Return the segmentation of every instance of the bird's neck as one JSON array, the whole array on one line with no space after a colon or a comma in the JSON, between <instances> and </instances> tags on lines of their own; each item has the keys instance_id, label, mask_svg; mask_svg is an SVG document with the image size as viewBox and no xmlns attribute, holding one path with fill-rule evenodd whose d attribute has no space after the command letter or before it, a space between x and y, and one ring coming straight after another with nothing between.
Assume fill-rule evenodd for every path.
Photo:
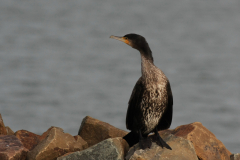
<instances>
[{"instance_id":1,"label":"bird's neck","mask_svg":"<svg viewBox=\"0 0 240 160\"><path fill-rule=\"evenodd\" d=\"M153 60L151 59L146 58L142 53L141 55L141 65L142 77L145 79L152 79L154 76L154 71L153 71L155 67L153 63Z\"/></svg>"},{"instance_id":2,"label":"bird's neck","mask_svg":"<svg viewBox=\"0 0 240 160\"><path fill-rule=\"evenodd\" d=\"M153 64L153 61L152 52L148 45L143 46L140 50L139 48L139 50L142 58L144 58Z\"/></svg>"}]
</instances>

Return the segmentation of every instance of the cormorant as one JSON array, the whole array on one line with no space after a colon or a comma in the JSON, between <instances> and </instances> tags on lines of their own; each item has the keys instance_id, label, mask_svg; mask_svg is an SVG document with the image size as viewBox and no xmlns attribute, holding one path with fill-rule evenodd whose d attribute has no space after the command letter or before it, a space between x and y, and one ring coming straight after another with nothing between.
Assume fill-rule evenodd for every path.
<instances>
[{"instance_id":1,"label":"cormorant","mask_svg":"<svg viewBox=\"0 0 240 160\"><path fill-rule=\"evenodd\" d=\"M130 99L128 103L128 108L126 118L126 125L127 129L132 130L127 135L123 137L128 143L130 147L139 142L140 149L150 148L152 143L148 136L149 133L153 132L155 133L153 141L155 141L159 146L167 148L171 150L171 148L159 135L158 131L166 129L170 127L172 120L173 99L170 85L169 81L163 72L158 68L154 65L153 61L152 52L145 38L140 35L134 34L128 34L122 37L114 36L109 37L123 42L127 44L133 48L139 50L141 57L141 69L142 75L137 82L132 92Z\"/></svg>"}]
</instances>

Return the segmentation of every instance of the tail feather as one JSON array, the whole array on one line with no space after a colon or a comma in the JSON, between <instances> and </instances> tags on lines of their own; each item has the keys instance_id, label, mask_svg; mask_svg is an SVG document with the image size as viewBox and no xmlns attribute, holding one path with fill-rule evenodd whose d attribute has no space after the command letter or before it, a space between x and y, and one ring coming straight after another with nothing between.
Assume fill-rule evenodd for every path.
<instances>
[{"instance_id":1,"label":"tail feather","mask_svg":"<svg viewBox=\"0 0 240 160\"><path fill-rule=\"evenodd\" d=\"M138 133L132 131L130 132L122 138L125 139L129 145L129 147L131 147L137 143L139 142L139 137Z\"/></svg>"}]
</instances>

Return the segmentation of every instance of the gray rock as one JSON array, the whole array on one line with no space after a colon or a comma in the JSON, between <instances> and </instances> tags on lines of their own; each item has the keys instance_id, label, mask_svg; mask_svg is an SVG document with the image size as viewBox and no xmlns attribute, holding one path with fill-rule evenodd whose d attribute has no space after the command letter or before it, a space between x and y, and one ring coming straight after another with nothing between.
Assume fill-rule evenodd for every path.
<instances>
[{"instance_id":1,"label":"gray rock","mask_svg":"<svg viewBox=\"0 0 240 160\"><path fill-rule=\"evenodd\" d=\"M127 151L129 148L129 147L126 141L120 137L116 137L118 138L110 138L103 141L89 148L82 151L78 151L67 155L66 156L58 157L58 159L57 160L98 160L124 160L124 156Z\"/></svg>"},{"instance_id":2,"label":"gray rock","mask_svg":"<svg viewBox=\"0 0 240 160\"><path fill-rule=\"evenodd\" d=\"M238 152L237 154L233 154L230 156L230 160L240 160L240 154Z\"/></svg>"},{"instance_id":3,"label":"gray rock","mask_svg":"<svg viewBox=\"0 0 240 160\"><path fill-rule=\"evenodd\" d=\"M138 159L145 160L198 160L195 150L191 142L181 137L178 137L171 134L167 134L169 135L165 135L162 137L168 144L172 149L172 150L167 149L159 146L154 142L153 141L152 145L150 149L144 149L146 150L139 149L139 145L137 144L130 149L126 157L127 160L140 160Z\"/></svg>"}]
</instances>

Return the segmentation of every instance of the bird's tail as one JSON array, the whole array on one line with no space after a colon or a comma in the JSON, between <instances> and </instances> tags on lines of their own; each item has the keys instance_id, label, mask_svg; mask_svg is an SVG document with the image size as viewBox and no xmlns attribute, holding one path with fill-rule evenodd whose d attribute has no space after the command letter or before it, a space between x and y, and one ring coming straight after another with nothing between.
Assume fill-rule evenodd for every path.
<instances>
[{"instance_id":1,"label":"bird's tail","mask_svg":"<svg viewBox=\"0 0 240 160\"><path fill-rule=\"evenodd\" d=\"M131 147L137 143L139 142L139 137L138 133L132 131L130 132L122 138L125 139L129 145L129 147Z\"/></svg>"}]
</instances>

